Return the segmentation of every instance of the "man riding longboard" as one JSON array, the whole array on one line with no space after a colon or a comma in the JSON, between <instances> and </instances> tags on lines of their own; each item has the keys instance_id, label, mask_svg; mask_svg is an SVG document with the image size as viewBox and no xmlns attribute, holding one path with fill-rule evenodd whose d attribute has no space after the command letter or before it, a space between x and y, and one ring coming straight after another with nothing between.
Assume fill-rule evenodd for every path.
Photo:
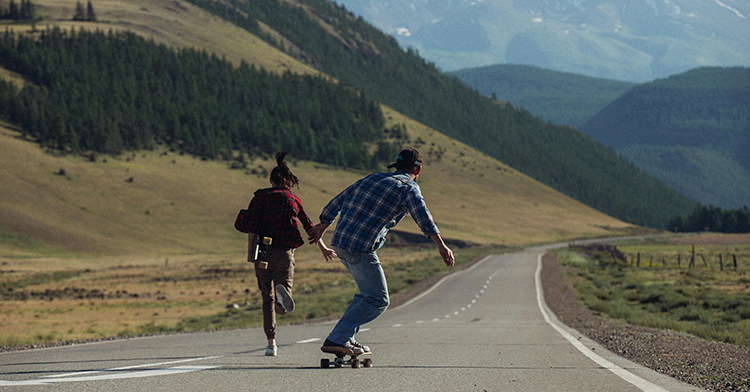
<instances>
[{"instance_id":1,"label":"man riding longboard","mask_svg":"<svg viewBox=\"0 0 750 392\"><path fill-rule=\"evenodd\" d=\"M422 166L422 156L415 148L407 148L400 152L395 163L388 166L397 170L393 173L376 173L361 179L341 192L328 203L320 215L320 223L308 231L310 243L315 243L320 240L328 227L340 215L331 244L342 262L352 275L359 290L343 315L326 339L321 350L330 353L356 356L371 353L370 348L356 341L355 336L362 325L373 320L385 311L390 303L385 275L376 252L384 244L387 232L409 213L425 235L435 243L442 258L447 266L454 266L454 254L443 241L423 198L417 182Z\"/></svg>"}]
</instances>

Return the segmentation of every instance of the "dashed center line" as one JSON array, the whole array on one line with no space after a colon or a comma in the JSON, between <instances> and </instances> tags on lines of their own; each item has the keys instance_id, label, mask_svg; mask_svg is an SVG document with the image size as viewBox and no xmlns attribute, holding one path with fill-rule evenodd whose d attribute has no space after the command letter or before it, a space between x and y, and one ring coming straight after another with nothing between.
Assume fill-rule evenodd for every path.
<instances>
[{"instance_id":1,"label":"dashed center line","mask_svg":"<svg viewBox=\"0 0 750 392\"><path fill-rule=\"evenodd\" d=\"M445 319L449 319L452 315L457 316L468 309L470 309L484 293L493 278L493 274L488 277L478 294L475 295L468 304L455 311L451 314L447 314L442 317ZM442 279L422 294L394 309L398 310L415 302L428 294L441 284L447 277ZM301 340L296 343L303 344L322 340L318 338L313 338L311 339ZM460 272L466 272L474 268L490 258L488 257L478 262L470 268ZM397 323L390 326L393 328L399 328L404 326L404 323ZM420 325L424 324L424 320L418 320L413 323L416 325ZM431 320L432 323L437 322L441 319L436 317ZM369 331L369 328L362 328L359 332Z\"/></svg>"}]
</instances>

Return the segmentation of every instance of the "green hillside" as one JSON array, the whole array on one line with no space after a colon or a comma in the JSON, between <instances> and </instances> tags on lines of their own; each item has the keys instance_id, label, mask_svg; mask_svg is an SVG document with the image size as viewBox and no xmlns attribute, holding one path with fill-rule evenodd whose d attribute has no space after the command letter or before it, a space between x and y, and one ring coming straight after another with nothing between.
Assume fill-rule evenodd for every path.
<instances>
[{"instance_id":1,"label":"green hillside","mask_svg":"<svg viewBox=\"0 0 750 392\"><path fill-rule=\"evenodd\" d=\"M748 127L750 120L750 69L741 67L731 68L705 67L635 87L613 102L584 125L581 130L595 139L622 152L625 157L652 175L698 201L727 208L740 208L750 200L750 131Z\"/></svg>"},{"instance_id":2,"label":"green hillside","mask_svg":"<svg viewBox=\"0 0 750 392\"><path fill-rule=\"evenodd\" d=\"M725 208L738 208L748 204L750 195L750 178L746 169L740 166L732 154L718 150L693 147L675 146L628 146L619 151L624 158L635 163L653 177L704 204L718 206Z\"/></svg>"},{"instance_id":3,"label":"green hillside","mask_svg":"<svg viewBox=\"0 0 750 392\"><path fill-rule=\"evenodd\" d=\"M462 82L486 96L509 102L514 106L527 110L539 118L560 125L567 125L578 128L635 84L611 80L599 79L576 74L554 71L526 65L502 64L456 71L448 74L457 76Z\"/></svg>"},{"instance_id":4,"label":"green hillside","mask_svg":"<svg viewBox=\"0 0 750 392\"><path fill-rule=\"evenodd\" d=\"M335 4L324 0L276 1L260 2L191 0L195 4L262 36L288 53L347 84L352 85L406 115L483 152L558 190L608 214L632 223L661 227L673 216L688 213L695 203L647 175L608 149L568 127L550 125L527 112L494 102L462 84L456 79L443 74L411 50L401 51L396 41ZM274 34L269 33L263 28L270 28Z\"/></svg>"},{"instance_id":5,"label":"green hillside","mask_svg":"<svg viewBox=\"0 0 750 392\"><path fill-rule=\"evenodd\" d=\"M384 119L378 103L362 94L335 84L320 76L292 74L275 75L244 62L237 69L229 62L192 49L184 49L178 53L164 45L157 45L131 33L116 34L51 28L33 36L18 35L8 31L0 35L0 65L25 77L31 84L18 91L12 84L0 80L0 117L21 125L24 135L31 137L42 145L62 151L118 154L165 145L174 150L210 159L233 159L233 151L241 151L240 166L245 155L273 154L280 149L294 150L298 158L361 169L378 169L378 163L388 162L398 149L384 140Z\"/></svg>"}]
</instances>

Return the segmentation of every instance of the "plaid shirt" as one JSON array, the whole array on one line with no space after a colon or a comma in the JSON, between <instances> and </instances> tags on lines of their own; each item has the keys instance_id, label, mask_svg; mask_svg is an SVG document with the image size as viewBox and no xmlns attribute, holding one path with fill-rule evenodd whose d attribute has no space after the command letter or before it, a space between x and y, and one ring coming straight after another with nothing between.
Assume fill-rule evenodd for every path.
<instances>
[{"instance_id":1,"label":"plaid shirt","mask_svg":"<svg viewBox=\"0 0 750 392\"><path fill-rule=\"evenodd\" d=\"M296 248L304 244L296 219L301 221L306 231L312 228L312 223L305 211L297 195L289 189L283 188L267 188L256 191L248 207L248 222L249 232L264 236L273 238L272 247Z\"/></svg>"},{"instance_id":2,"label":"plaid shirt","mask_svg":"<svg viewBox=\"0 0 750 392\"><path fill-rule=\"evenodd\" d=\"M439 232L425 203L418 185L403 170L395 173L378 173L370 175L356 182L340 193L326 205L320 216L321 223L330 225L335 219L337 215L341 215L335 230L331 245L353 252L372 252L384 245L386 233L399 222L409 212L426 237Z\"/></svg>"}]
</instances>

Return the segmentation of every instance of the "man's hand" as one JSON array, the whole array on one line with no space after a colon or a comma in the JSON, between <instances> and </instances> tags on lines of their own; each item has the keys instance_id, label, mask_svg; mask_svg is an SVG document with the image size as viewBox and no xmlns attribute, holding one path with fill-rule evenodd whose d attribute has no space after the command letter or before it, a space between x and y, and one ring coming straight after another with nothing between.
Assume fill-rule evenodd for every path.
<instances>
[{"instance_id":1,"label":"man's hand","mask_svg":"<svg viewBox=\"0 0 750 392\"><path fill-rule=\"evenodd\" d=\"M455 261L453 253L451 249L444 245L445 246L439 247L439 250L440 254L444 261L446 265L451 267L453 266Z\"/></svg>"},{"instance_id":2,"label":"man's hand","mask_svg":"<svg viewBox=\"0 0 750 392\"><path fill-rule=\"evenodd\" d=\"M316 244L323 236L329 225L320 223L311 228L308 232L308 239L310 244Z\"/></svg>"},{"instance_id":3,"label":"man's hand","mask_svg":"<svg viewBox=\"0 0 750 392\"><path fill-rule=\"evenodd\" d=\"M451 249L447 247L447 246L444 242L439 233L433 234L429 236L438 247L439 252L442 258L447 266L453 266L455 261L453 253Z\"/></svg>"}]
</instances>

